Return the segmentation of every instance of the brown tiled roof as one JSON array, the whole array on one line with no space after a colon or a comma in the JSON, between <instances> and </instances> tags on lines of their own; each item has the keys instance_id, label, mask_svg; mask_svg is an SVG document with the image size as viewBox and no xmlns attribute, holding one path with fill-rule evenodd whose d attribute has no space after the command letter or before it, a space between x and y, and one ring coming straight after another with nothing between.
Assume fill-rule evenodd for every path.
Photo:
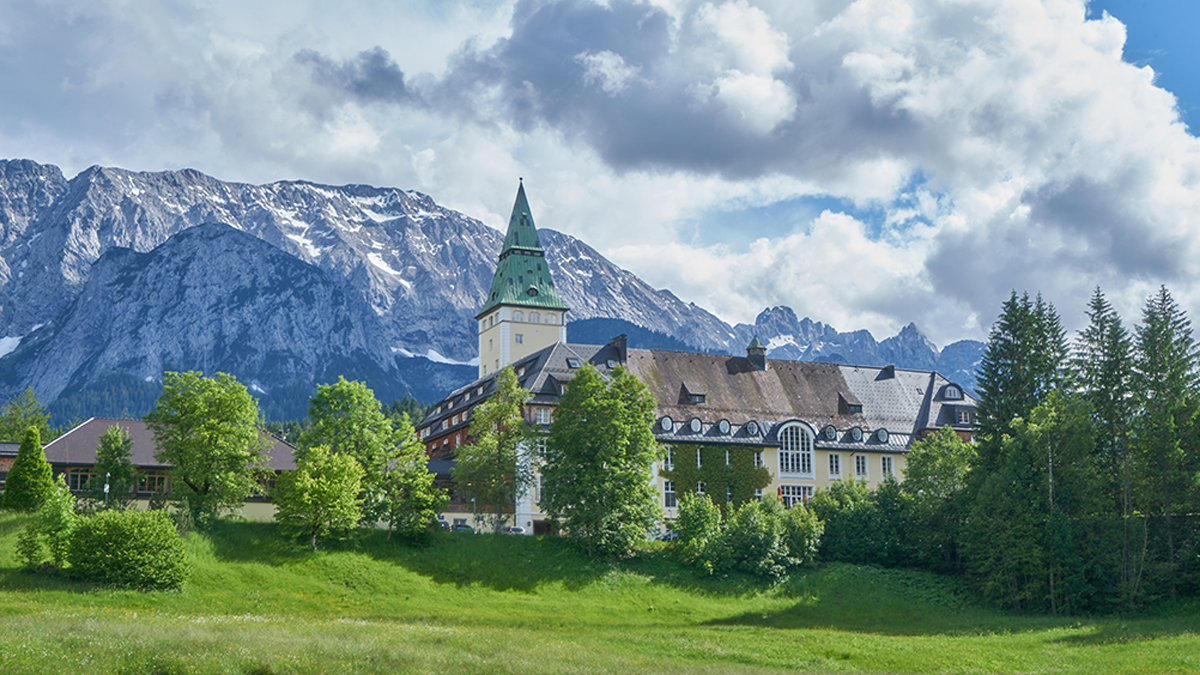
<instances>
[{"instance_id":1,"label":"brown tiled roof","mask_svg":"<svg viewBox=\"0 0 1200 675\"><path fill-rule=\"evenodd\" d=\"M43 447L46 457L52 465L85 466L94 464L101 437L111 426L119 426L129 433L132 444L132 462L136 467L151 468L167 468L154 457L157 447L152 433L142 420L102 418L91 418ZM269 467L278 471L294 469L294 447L263 432L273 443L269 451Z\"/></svg>"}]
</instances>

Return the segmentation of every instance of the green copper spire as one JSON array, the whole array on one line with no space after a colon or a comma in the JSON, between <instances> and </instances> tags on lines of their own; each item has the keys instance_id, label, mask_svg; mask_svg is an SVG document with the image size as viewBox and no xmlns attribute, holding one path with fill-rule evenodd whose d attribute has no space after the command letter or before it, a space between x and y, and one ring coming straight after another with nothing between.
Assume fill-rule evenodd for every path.
<instances>
[{"instance_id":1,"label":"green copper spire","mask_svg":"<svg viewBox=\"0 0 1200 675\"><path fill-rule=\"evenodd\" d=\"M568 309L555 290L530 210L522 182L519 187L488 299L476 318L484 316L500 305L505 305L564 311Z\"/></svg>"}]
</instances>

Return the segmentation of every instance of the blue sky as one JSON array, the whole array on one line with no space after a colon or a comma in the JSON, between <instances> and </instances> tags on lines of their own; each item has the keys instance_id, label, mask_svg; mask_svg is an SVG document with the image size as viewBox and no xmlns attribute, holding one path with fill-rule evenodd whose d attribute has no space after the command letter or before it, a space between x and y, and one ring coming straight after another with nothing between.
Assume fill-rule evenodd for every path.
<instances>
[{"instance_id":1,"label":"blue sky","mask_svg":"<svg viewBox=\"0 0 1200 675\"><path fill-rule=\"evenodd\" d=\"M1200 309L1200 145L1188 125L1200 122L1200 90L1193 76L1200 3L1085 0L412 0L399 2L68 0L0 1L0 156L59 165L69 177L95 163L149 171L191 167L225 180L259 183L290 179L412 188L499 228L505 222L518 176L523 176L538 225L578 235L620 265L731 322L752 322L761 309L780 304L842 330L868 329L882 338L913 322L937 344L983 336L1011 291L1040 292L1058 307L1069 330L1082 326L1087 298L1100 285L1129 323L1135 323L1146 297L1164 283L1189 313Z\"/></svg>"}]
</instances>

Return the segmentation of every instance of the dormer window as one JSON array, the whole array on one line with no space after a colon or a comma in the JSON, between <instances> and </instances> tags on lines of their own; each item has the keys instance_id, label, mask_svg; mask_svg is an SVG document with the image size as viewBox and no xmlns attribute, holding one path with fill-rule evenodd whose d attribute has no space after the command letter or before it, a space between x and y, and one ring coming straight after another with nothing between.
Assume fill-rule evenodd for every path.
<instances>
[{"instance_id":1,"label":"dormer window","mask_svg":"<svg viewBox=\"0 0 1200 675\"><path fill-rule=\"evenodd\" d=\"M944 398L947 400L962 400L962 391L955 385L947 385L944 391Z\"/></svg>"},{"instance_id":2,"label":"dormer window","mask_svg":"<svg viewBox=\"0 0 1200 675\"><path fill-rule=\"evenodd\" d=\"M826 426L823 430L823 435L826 441L832 441L836 440L837 436L837 431L835 426L831 424Z\"/></svg>"},{"instance_id":3,"label":"dormer window","mask_svg":"<svg viewBox=\"0 0 1200 675\"><path fill-rule=\"evenodd\" d=\"M957 423L960 425L969 425L972 423L971 418L971 412L969 408L961 408L957 410Z\"/></svg>"},{"instance_id":4,"label":"dormer window","mask_svg":"<svg viewBox=\"0 0 1200 675\"><path fill-rule=\"evenodd\" d=\"M689 428L692 433L700 433L702 429L702 421L698 418L692 418L689 423Z\"/></svg>"},{"instance_id":5,"label":"dormer window","mask_svg":"<svg viewBox=\"0 0 1200 675\"><path fill-rule=\"evenodd\" d=\"M572 369L577 369L583 366L579 359L572 358L568 358L567 363L568 367Z\"/></svg>"},{"instance_id":6,"label":"dormer window","mask_svg":"<svg viewBox=\"0 0 1200 675\"><path fill-rule=\"evenodd\" d=\"M706 394L689 394L689 399L690 403L697 404L701 404L705 403L706 398Z\"/></svg>"},{"instance_id":7,"label":"dormer window","mask_svg":"<svg viewBox=\"0 0 1200 675\"><path fill-rule=\"evenodd\" d=\"M673 431L674 427L674 422L669 416L665 416L660 419L660 428L665 432L669 432Z\"/></svg>"},{"instance_id":8,"label":"dormer window","mask_svg":"<svg viewBox=\"0 0 1200 675\"><path fill-rule=\"evenodd\" d=\"M863 430L859 427L853 427L851 430L851 439L855 442L861 442L863 438Z\"/></svg>"}]
</instances>

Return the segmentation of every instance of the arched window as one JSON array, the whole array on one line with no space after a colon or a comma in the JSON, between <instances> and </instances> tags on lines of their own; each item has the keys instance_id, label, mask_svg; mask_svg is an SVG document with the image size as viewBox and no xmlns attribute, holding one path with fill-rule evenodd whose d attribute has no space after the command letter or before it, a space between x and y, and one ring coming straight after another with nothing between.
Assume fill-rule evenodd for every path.
<instances>
[{"instance_id":1,"label":"arched window","mask_svg":"<svg viewBox=\"0 0 1200 675\"><path fill-rule=\"evenodd\" d=\"M540 317L539 313L535 311L531 311L529 314L529 323L540 323Z\"/></svg>"},{"instance_id":2,"label":"arched window","mask_svg":"<svg viewBox=\"0 0 1200 675\"><path fill-rule=\"evenodd\" d=\"M557 315L553 313L547 313L545 317L545 324L557 324Z\"/></svg>"},{"instance_id":3,"label":"arched window","mask_svg":"<svg viewBox=\"0 0 1200 675\"><path fill-rule=\"evenodd\" d=\"M811 475L813 471L813 439L808 429L800 424L793 423L786 426L779 433L781 444L779 452L779 474L800 474Z\"/></svg>"},{"instance_id":4,"label":"arched window","mask_svg":"<svg viewBox=\"0 0 1200 675\"><path fill-rule=\"evenodd\" d=\"M518 310L513 310L512 320L515 322L524 322L524 315L522 311Z\"/></svg>"}]
</instances>

